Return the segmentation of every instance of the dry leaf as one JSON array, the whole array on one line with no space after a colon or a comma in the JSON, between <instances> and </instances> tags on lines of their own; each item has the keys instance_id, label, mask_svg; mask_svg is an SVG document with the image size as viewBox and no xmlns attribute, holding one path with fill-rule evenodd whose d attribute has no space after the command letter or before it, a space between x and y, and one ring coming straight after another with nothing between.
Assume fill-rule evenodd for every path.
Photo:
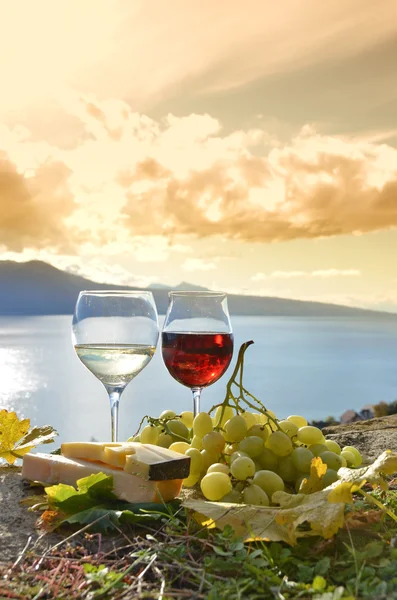
<instances>
[{"instance_id":1,"label":"dry leaf","mask_svg":"<svg viewBox=\"0 0 397 600\"><path fill-rule=\"evenodd\" d=\"M344 525L344 516L345 504L353 501L352 492L368 482L374 485L388 485L383 475L397 472L397 455L387 450L370 466L359 469L350 469L342 468L338 472L342 479L325 489L308 494L289 494L285 492L277 492L272 496L273 501L279 503L279 507L263 507L240 504L217 503L194 499L186 500L182 505L201 514L202 524L206 517L208 522L222 529L227 525L232 526L238 535L247 540L257 539L286 542L292 545L296 543L298 538L316 535L329 539ZM314 471L310 478L313 490L321 479L323 468L318 462L313 465ZM308 524L310 528L302 529L302 524Z\"/></svg>"},{"instance_id":2,"label":"dry leaf","mask_svg":"<svg viewBox=\"0 0 397 600\"><path fill-rule=\"evenodd\" d=\"M330 486L331 491L328 498L329 502L338 502L353 503L353 498L352 493L358 490L366 483L371 483L374 487L378 485L384 490L388 490L388 484L384 475L391 474L397 472L397 454L387 450L380 455L371 465L357 469L342 468L337 472L341 479Z\"/></svg>"}]
</instances>

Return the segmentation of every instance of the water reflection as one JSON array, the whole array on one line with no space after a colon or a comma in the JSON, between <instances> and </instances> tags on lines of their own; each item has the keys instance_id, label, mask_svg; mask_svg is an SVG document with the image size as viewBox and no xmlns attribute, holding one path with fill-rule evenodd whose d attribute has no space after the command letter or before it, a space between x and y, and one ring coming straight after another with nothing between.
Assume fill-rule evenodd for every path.
<instances>
[{"instance_id":1,"label":"water reflection","mask_svg":"<svg viewBox=\"0 0 397 600\"><path fill-rule=\"evenodd\" d=\"M30 412L38 410L30 401L33 393L39 388L40 382L40 378L34 367L30 353L26 350L20 348L0 347L0 407L9 410L14 410L18 411L19 416L28 416L24 414L27 410Z\"/></svg>"},{"instance_id":2,"label":"water reflection","mask_svg":"<svg viewBox=\"0 0 397 600\"><path fill-rule=\"evenodd\" d=\"M255 344L249 349L245 364L245 376L248 389L281 417L298 412L309 418L325 418L331 410L337 418L348 408L356 410L367 404L395 400L397 396L397 319L386 321L356 321L336 319L237 317L233 319L236 347L246 340L255 339ZM109 410L107 394L103 386L81 363L75 354L71 340L71 316L46 316L42 317L0 317L0 407L16 411L19 416L30 418L32 425L50 424L60 432L56 444L44 448L50 451L62 441L95 439L105 441L110 439ZM185 388L171 378L165 369L159 348L150 364L126 389L122 396L120 410L120 439L126 439L134 433L142 417L147 414L158 416L162 410L170 408L178 412L192 409ZM207 390L203 397L203 410L224 399L225 385L235 362L235 356L227 374Z\"/></svg>"}]
</instances>

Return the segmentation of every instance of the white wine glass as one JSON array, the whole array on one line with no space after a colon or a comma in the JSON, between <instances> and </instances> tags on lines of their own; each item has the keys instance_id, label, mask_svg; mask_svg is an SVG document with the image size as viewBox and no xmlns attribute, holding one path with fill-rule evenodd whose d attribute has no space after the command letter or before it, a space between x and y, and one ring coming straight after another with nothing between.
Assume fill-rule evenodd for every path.
<instances>
[{"instance_id":1,"label":"white wine glass","mask_svg":"<svg viewBox=\"0 0 397 600\"><path fill-rule=\"evenodd\" d=\"M112 442L118 441L118 417L120 396L129 382L145 368L155 353L159 334L158 317L156 307L152 293L143 291L81 291L75 307L72 326L72 338L75 350L79 359L104 385L109 395L111 414L111 436Z\"/></svg>"},{"instance_id":2,"label":"white wine glass","mask_svg":"<svg viewBox=\"0 0 397 600\"><path fill-rule=\"evenodd\" d=\"M227 370L233 355L233 334L228 310L226 294L222 292L200 291L171 291L169 295L170 301L162 332L162 354L165 365L172 377L193 391L193 412L195 416L200 410L200 400L202 389L216 382Z\"/></svg>"}]
</instances>

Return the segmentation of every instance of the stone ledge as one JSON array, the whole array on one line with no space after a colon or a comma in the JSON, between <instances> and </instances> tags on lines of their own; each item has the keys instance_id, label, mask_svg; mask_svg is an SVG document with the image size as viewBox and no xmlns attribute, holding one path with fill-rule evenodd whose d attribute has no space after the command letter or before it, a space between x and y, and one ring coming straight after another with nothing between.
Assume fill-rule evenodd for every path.
<instances>
[{"instance_id":1,"label":"stone ledge","mask_svg":"<svg viewBox=\"0 0 397 600\"><path fill-rule=\"evenodd\" d=\"M354 446L359 450L366 462L372 461L386 450L391 450L397 452L397 415L390 415L383 417L377 418L345 424L327 427L322 430L326 438L334 440L343 446L350 445Z\"/></svg>"}]
</instances>

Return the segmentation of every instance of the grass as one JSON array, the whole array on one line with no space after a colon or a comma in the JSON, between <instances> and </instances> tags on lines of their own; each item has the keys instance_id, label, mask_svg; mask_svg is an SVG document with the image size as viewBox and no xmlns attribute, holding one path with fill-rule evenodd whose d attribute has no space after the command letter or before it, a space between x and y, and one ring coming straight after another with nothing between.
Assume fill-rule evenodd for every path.
<instances>
[{"instance_id":1,"label":"grass","mask_svg":"<svg viewBox=\"0 0 397 600\"><path fill-rule=\"evenodd\" d=\"M89 533L83 529L73 532L67 531L56 545L47 545L45 534L38 543L28 545L15 563L0 566L0 599L42 600L152 599L261 600L272 599L309 598L326 600L375 598L379 600L397 598L397 523L370 501L371 495L382 502L393 515L397 514L397 491L392 489L387 492L371 492L369 498L357 499L354 508L347 511L345 527L332 539L306 538L293 547L280 543L257 542L245 544L235 537L231 527L223 531L202 529L184 509L155 527L126 528L111 536Z\"/></svg>"}]
</instances>

